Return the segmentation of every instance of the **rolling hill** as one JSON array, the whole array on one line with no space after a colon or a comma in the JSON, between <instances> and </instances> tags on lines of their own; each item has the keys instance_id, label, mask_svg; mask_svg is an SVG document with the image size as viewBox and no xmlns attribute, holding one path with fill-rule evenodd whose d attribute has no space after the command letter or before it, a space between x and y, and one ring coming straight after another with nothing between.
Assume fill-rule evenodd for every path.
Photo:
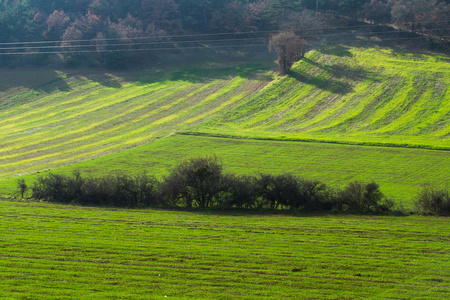
<instances>
[{"instance_id":1,"label":"rolling hill","mask_svg":"<svg viewBox=\"0 0 450 300\"><path fill-rule=\"evenodd\" d=\"M450 144L450 59L446 56L422 53L410 53L400 49L333 46L310 51L303 60L296 64L288 76L280 77L275 74L273 61L265 60L255 64L207 64L191 67L163 68L137 72L98 72L90 70L57 71L44 69L26 70L2 70L0 77L0 178L10 178L89 160L139 146L180 133L190 135L295 141L312 141L348 144L425 148L443 151L437 164L448 164ZM445 183L447 179L443 175L434 181Z\"/></svg>"}]
</instances>

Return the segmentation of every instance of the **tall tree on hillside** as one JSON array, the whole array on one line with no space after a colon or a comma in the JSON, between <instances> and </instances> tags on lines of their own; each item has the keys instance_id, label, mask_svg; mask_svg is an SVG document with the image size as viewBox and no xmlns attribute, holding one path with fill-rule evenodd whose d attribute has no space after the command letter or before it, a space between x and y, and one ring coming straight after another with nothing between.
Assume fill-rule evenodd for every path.
<instances>
[{"instance_id":1,"label":"tall tree on hillside","mask_svg":"<svg viewBox=\"0 0 450 300\"><path fill-rule=\"evenodd\" d=\"M269 14L276 24L277 23L282 23L287 21L288 16L289 12L293 11L300 12L303 6L301 0L271 0L270 5Z\"/></svg>"},{"instance_id":2,"label":"tall tree on hillside","mask_svg":"<svg viewBox=\"0 0 450 300\"><path fill-rule=\"evenodd\" d=\"M98 32L102 31L105 25L104 23L105 23L101 18L101 17L94 14L90 12L87 13L77 18L73 24L76 28L82 32L83 38L84 39L91 39L95 37L97 33Z\"/></svg>"},{"instance_id":3,"label":"tall tree on hillside","mask_svg":"<svg viewBox=\"0 0 450 300\"><path fill-rule=\"evenodd\" d=\"M290 11L286 17L286 21L281 24L283 30L293 32L299 36L312 38L323 32L321 31L326 26L321 14L310 10L305 9L300 12Z\"/></svg>"},{"instance_id":4,"label":"tall tree on hillside","mask_svg":"<svg viewBox=\"0 0 450 300\"><path fill-rule=\"evenodd\" d=\"M246 32L260 30L265 26L264 17L265 12L269 8L270 2L266 0L255 2L251 2L248 0L236 1L238 0L233 0L226 3L224 7L213 12L209 28L210 31L217 32Z\"/></svg>"},{"instance_id":5,"label":"tall tree on hillside","mask_svg":"<svg viewBox=\"0 0 450 300\"><path fill-rule=\"evenodd\" d=\"M111 17L111 8L109 3L108 0L93 0L91 4L89 6L89 11L94 14L102 17L110 21Z\"/></svg>"},{"instance_id":6,"label":"tall tree on hillside","mask_svg":"<svg viewBox=\"0 0 450 300\"><path fill-rule=\"evenodd\" d=\"M148 25L153 24L158 28L160 28L169 33L179 33L181 30L181 21L179 17L178 8L178 4L173 0L143 0L140 7L139 14L140 18L144 23Z\"/></svg>"},{"instance_id":7,"label":"tall tree on hillside","mask_svg":"<svg viewBox=\"0 0 450 300\"><path fill-rule=\"evenodd\" d=\"M283 76L288 73L294 62L295 62L304 57L306 46L306 41L294 33L292 32L280 32L270 38L269 43L269 49L277 52L279 69L279 74Z\"/></svg>"},{"instance_id":8,"label":"tall tree on hillside","mask_svg":"<svg viewBox=\"0 0 450 300\"><path fill-rule=\"evenodd\" d=\"M377 23L389 23L391 19L391 7L387 1L388 0L370 0L372 1L366 3L362 8L361 12L363 17L368 20L373 21Z\"/></svg>"},{"instance_id":9,"label":"tall tree on hillside","mask_svg":"<svg viewBox=\"0 0 450 300\"><path fill-rule=\"evenodd\" d=\"M83 55L79 51L83 49L79 47L80 43L81 42L77 42L82 39L82 33L79 29L78 30L74 24L66 29L62 37L63 41L61 44L63 48L64 53L63 58L63 62L66 67L74 67L80 64Z\"/></svg>"},{"instance_id":10,"label":"tall tree on hillside","mask_svg":"<svg viewBox=\"0 0 450 300\"><path fill-rule=\"evenodd\" d=\"M413 0L390 0L392 7L391 14L392 12L392 19L394 23L401 27L405 29L410 29L415 32L416 28L417 14L416 7Z\"/></svg>"},{"instance_id":11,"label":"tall tree on hillside","mask_svg":"<svg viewBox=\"0 0 450 300\"><path fill-rule=\"evenodd\" d=\"M337 1L338 7L338 11L342 14L346 15L354 19L356 19L357 15L357 13L366 3L370 1L371 0L339 0Z\"/></svg>"},{"instance_id":12,"label":"tall tree on hillside","mask_svg":"<svg viewBox=\"0 0 450 300\"><path fill-rule=\"evenodd\" d=\"M67 28L69 24L70 20L69 16L66 15L64 11L60 11L56 10L50 15L49 15L46 21L47 27L48 25L46 32L45 30L45 35L48 39L53 40L58 40L60 39Z\"/></svg>"},{"instance_id":13,"label":"tall tree on hillside","mask_svg":"<svg viewBox=\"0 0 450 300\"><path fill-rule=\"evenodd\" d=\"M36 27L33 18L35 11L30 5L28 0L18 0L14 1L0 1L0 42L11 42L33 40L35 39L35 31Z\"/></svg>"},{"instance_id":14,"label":"tall tree on hillside","mask_svg":"<svg viewBox=\"0 0 450 300\"><path fill-rule=\"evenodd\" d=\"M138 19L130 15L129 14L126 18L118 20L118 22L113 22L102 32L97 33L97 37L91 41L96 47L100 60L106 68L119 69L125 68L129 62L136 63L141 63L144 59L145 52L141 51L139 43L145 35L145 31L142 22Z\"/></svg>"},{"instance_id":15,"label":"tall tree on hillside","mask_svg":"<svg viewBox=\"0 0 450 300\"><path fill-rule=\"evenodd\" d=\"M207 31L208 29L212 13L218 9L218 8L223 7L228 0L219 1L217 0L175 0L179 4L179 8L180 16L181 20L185 29L191 29L203 31Z\"/></svg>"},{"instance_id":16,"label":"tall tree on hillside","mask_svg":"<svg viewBox=\"0 0 450 300\"><path fill-rule=\"evenodd\" d=\"M434 0L390 0L392 17L393 22L400 27L406 29L414 31L412 32L420 31L423 33L428 29L445 28L448 24L448 14L450 11L450 6L442 1Z\"/></svg>"}]
</instances>

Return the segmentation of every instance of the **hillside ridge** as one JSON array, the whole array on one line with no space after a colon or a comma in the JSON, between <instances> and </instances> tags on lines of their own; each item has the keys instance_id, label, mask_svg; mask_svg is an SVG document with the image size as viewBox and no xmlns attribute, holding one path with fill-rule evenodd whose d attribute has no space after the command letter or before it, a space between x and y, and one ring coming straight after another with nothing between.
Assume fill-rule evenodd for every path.
<instances>
[{"instance_id":1,"label":"hillside ridge","mask_svg":"<svg viewBox=\"0 0 450 300\"><path fill-rule=\"evenodd\" d=\"M178 132L193 134L260 139L318 141L355 144L412 147L450 150L450 67L447 56L413 53L387 48L362 48L342 46L330 46L311 51L284 78L276 75L273 62L269 59L256 64L207 64L198 67L178 68L174 71L155 70L144 72L93 73L80 71L69 72L40 69L34 70L3 71L0 75L0 177L18 176L86 160L148 143L155 139L172 135Z\"/></svg>"}]
</instances>

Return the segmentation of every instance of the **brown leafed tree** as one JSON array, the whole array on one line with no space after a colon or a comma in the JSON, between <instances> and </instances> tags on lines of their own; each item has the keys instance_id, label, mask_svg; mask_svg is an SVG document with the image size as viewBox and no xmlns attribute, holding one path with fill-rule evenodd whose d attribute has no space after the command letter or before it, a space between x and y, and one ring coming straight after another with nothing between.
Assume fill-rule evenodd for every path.
<instances>
[{"instance_id":1,"label":"brown leafed tree","mask_svg":"<svg viewBox=\"0 0 450 300\"><path fill-rule=\"evenodd\" d=\"M66 15L64 11L60 11L56 10L47 18L46 22L48 27L46 33L45 31L45 36L46 34L47 38L57 40L61 38L66 29L69 24L70 18Z\"/></svg>"},{"instance_id":2,"label":"brown leafed tree","mask_svg":"<svg viewBox=\"0 0 450 300\"><path fill-rule=\"evenodd\" d=\"M312 38L317 35L320 35L322 32L322 28L326 27L324 20L323 22L324 17L319 13L306 9L300 12L290 11L286 14L285 19L281 24L281 28L285 31L295 32L294 33L300 36Z\"/></svg>"},{"instance_id":3,"label":"brown leafed tree","mask_svg":"<svg viewBox=\"0 0 450 300\"><path fill-rule=\"evenodd\" d=\"M76 49L77 41L81 40L82 38L82 32L73 25L68 28L67 28L62 36L63 41L62 44L64 47L68 47L71 51Z\"/></svg>"},{"instance_id":4,"label":"brown leafed tree","mask_svg":"<svg viewBox=\"0 0 450 300\"><path fill-rule=\"evenodd\" d=\"M294 33L292 32L280 32L270 38L269 43L269 49L272 51L276 51L278 58L279 72L281 76L283 76L288 73L294 62L295 62L303 58L305 53L306 41Z\"/></svg>"},{"instance_id":5,"label":"brown leafed tree","mask_svg":"<svg viewBox=\"0 0 450 300\"><path fill-rule=\"evenodd\" d=\"M415 32L420 32L423 34L439 35L444 36L446 31L448 34L448 16L450 12L450 5L445 3L444 1L432 0L390 0L389 2L392 6L391 15L392 13L392 21L401 28ZM433 30L428 33L427 30Z\"/></svg>"},{"instance_id":6,"label":"brown leafed tree","mask_svg":"<svg viewBox=\"0 0 450 300\"><path fill-rule=\"evenodd\" d=\"M78 18L77 19L74 23L75 26L82 32L84 40L85 39L91 39L95 37L97 33L98 32L99 32L103 29L105 25L100 16L98 16L94 14L89 11L89 12L82 16Z\"/></svg>"}]
</instances>

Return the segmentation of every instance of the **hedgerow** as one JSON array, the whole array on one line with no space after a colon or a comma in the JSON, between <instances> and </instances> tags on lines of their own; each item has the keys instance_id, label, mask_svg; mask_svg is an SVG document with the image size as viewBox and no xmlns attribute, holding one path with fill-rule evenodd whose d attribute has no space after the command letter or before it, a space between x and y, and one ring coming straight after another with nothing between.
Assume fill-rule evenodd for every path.
<instances>
[{"instance_id":1,"label":"hedgerow","mask_svg":"<svg viewBox=\"0 0 450 300\"><path fill-rule=\"evenodd\" d=\"M152 207L221 208L245 208L249 209L260 208L302 210L312 211L325 210L368 212L390 211L394 203L386 198L375 183L352 182L343 189L332 189L320 181L304 179L290 174L273 175L269 174L260 174L252 176L239 176L232 174L224 173L222 166L216 156L210 157L193 158L182 163L173 169L168 176L159 181L155 177L144 174L136 176L121 175L98 177L85 177L76 171L69 175L49 173L38 177L32 186L32 198L51 202L120 207Z\"/></svg>"}]
</instances>

